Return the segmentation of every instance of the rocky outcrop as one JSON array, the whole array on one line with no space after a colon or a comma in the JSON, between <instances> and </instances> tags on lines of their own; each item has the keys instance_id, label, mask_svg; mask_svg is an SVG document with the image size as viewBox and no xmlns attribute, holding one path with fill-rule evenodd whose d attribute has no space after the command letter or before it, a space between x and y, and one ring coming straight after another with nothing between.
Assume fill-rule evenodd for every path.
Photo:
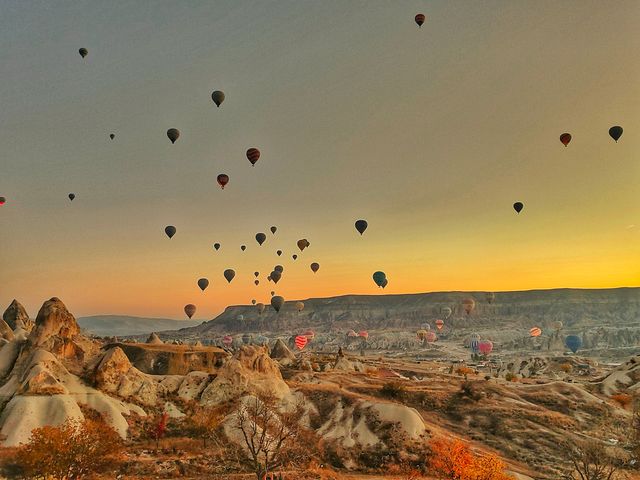
<instances>
[{"instance_id":1,"label":"rocky outcrop","mask_svg":"<svg viewBox=\"0 0 640 480\"><path fill-rule=\"evenodd\" d=\"M154 332L153 334L152 332L146 341L146 344L155 345L162 345L163 341L159 338L157 334Z\"/></svg>"},{"instance_id":2,"label":"rocky outcrop","mask_svg":"<svg viewBox=\"0 0 640 480\"><path fill-rule=\"evenodd\" d=\"M275 360L277 360L281 365L286 366L292 365L295 362L296 358L293 353L281 339L277 339L271 351L270 357Z\"/></svg>"},{"instance_id":3,"label":"rocky outcrop","mask_svg":"<svg viewBox=\"0 0 640 480\"><path fill-rule=\"evenodd\" d=\"M284 381L277 363L269 357L266 347L261 347L248 345L242 347L237 351L232 359L228 360L218 373L217 377L206 387L201 396L201 403L213 405L222 403L249 393L281 399L285 398L290 392L289 387Z\"/></svg>"},{"instance_id":4,"label":"rocky outcrop","mask_svg":"<svg viewBox=\"0 0 640 480\"><path fill-rule=\"evenodd\" d=\"M54 297L45 302L38 313L34 327L27 339L29 348L37 347L42 348L63 358L82 358L84 353L82 349L78 344L74 342L76 336L80 334L80 329L73 315L69 312L64 304L56 297Z\"/></svg>"},{"instance_id":5,"label":"rocky outcrop","mask_svg":"<svg viewBox=\"0 0 640 480\"><path fill-rule=\"evenodd\" d=\"M14 299L3 314L3 319L13 331L17 328L21 328L25 330L30 331L33 326L33 321L29 317L25 309L18 301Z\"/></svg>"},{"instance_id":6,"label":"rocky outcrop","mask_svg":"<svg viewBox=\"0 0 640 480\"><path fill-rule=\"evenodd\" d=\"M13 331L10 327L4 320L0 320L0 338L2 338L8 341L11 341L15 339L15 335Z\"/></svg>"}]
</instances>

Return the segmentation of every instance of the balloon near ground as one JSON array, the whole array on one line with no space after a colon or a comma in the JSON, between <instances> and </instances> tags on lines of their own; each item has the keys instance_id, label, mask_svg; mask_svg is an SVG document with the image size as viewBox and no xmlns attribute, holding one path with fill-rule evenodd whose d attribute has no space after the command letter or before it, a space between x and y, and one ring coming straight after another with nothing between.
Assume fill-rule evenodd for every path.
<instances>
[{"instance_id":1,"label":"balloon near ground","mask_svg":"<svg viewBox=\"0 0 640 480\"><path fill-rule=\"evenodd\" d=\"M462 306L467 315L471 314L475 307L475 302L476 301L471 298L465 298L462 302Z\"/></svg>"},{"instance_id":2,"label":"balloon near ground","mask_svg":"<svg viewBox=\"0 0 640 480\"><path fill-rule=\"evenodd\" d=\"M222 342L224 345L228 347L229 346L233 343L233 337L228 335L223 337Z\"/></svg>"},{"instance_id":3,"label":"balloon near ground","mask_svg":"<svg viewBox=\"0 0 640 480\"><path fill-rule=\"evenodd\" d=\"M175 235L176 231L177 231L175 226L166 226L164 232L165 230L165 233L170 239Z\"/></svg>"},{"instance_id":4,"label":"balloon near ground","mask_svg":"<svg viewBox=\"0 0 640 480\"><path fill-rule=\"evenodd\" d=\"M298 350L302 350L306 345L308 342L308 338L304 335L299 335L297 336L296 336L294 341L295 345L298 349Z\"/></svg>"},{"instance_id":5,"label":"balloon near ground","mask_svg":"<svg viewBox=\"0 0 640 480\"><path fill-rule=\"evenodd\" d=\"M0 206L5 204L6 202L6 198L2 196L1 198L0 196Z\"/></svg>"},{"instance_id":6,"label":"balloon near ground","mask_svg":"<svg viewBox=\"0 0 640 480\"><path fill-rule=\"evenodd\" d=\"M538 327L534 327L530 329L529 333L531 337L538 337L542 334L542 330Z\"/></svg>"},{"instance_id":7,"label":"balloon near ground","mask_svg":"<svg viewBox=\"0 0 640 480\"><path fill-rule=\"evenodd\" d=\"M491 292L487 292L485 295L485 296L487 303L492 304L495 300L496 296L495 293Z\"/></svg>"},{"instance_id":8,"label":"balloon near ground","mask_svg":"<svg viewBox=\"0 0 640 480\"><path fill-rule=\"evenodd\" d=\"M196 311L196 306L192 304L187 304L186 306L185 304L184 311L186 315L187 315L190 320L195 313Z\"/></svg>"},{"instance_id":9,"label":"balloon near ground","mask_svg":"<svg viewBox=\"0 0 640 480\"><path fill-rule=\"evenodd\" d=\"M444 326L444 321L441 319L437 319L435 322L436 328L441 331Z\"/></svg>"},{"instance_id":10,"label":"balloon near ground","mask_svg":"<svg viewBox=\"0 0 640 480\"><path fill-rule=\"evenodd\" d=\"M486 356L490 354L492 352L493 348L493 343L490 341L487 340L479 342L478 346L478 350L481 354Z\"/></svg>"},{"instance_id":11,"label":"balloon near ground","mask_svg":"<svg viewBox=\"0 0 640 480\"><path fill-rule=\"evenodd\" d=\"M450 307L442 307L441 310L442 315L444 316L445 320L449 318L451 315L453 311L452 310Z\"/></svg>"},{"instance_id":12,"label":"balloon near ground","mask_svg":"<svg viewBox=\"0 0 640 480\"><path fill-rule=\"evenodd\" d=\"M278 312L280 311L285 302L284 298L281 296L272 296L271 300L271 304L275 311ZM272 294L274 293L273 291Z\"/></svg>"},{"instance_id":13,"label":"balloon near ground","mask_svg":"<svg viewBox=\"0 0 640 480\"><path fill-rule=\"evenodd\" d=\"M568 335L565 339L565 344L574 354L581 348L582 344L582 340L579 336L575 335Z\"/></svg>"},{"instance_id":14,"label":"balloon near ground","mask_svg":"<svg viewBox=\"0 0 640 480\"><path fill-rule=\"evenodd\" d=\"M298 312L302 312L302 311L304 308L304 303L300 301L299 300L296 304L296 308Z\"/></svg>"}]
</instances>

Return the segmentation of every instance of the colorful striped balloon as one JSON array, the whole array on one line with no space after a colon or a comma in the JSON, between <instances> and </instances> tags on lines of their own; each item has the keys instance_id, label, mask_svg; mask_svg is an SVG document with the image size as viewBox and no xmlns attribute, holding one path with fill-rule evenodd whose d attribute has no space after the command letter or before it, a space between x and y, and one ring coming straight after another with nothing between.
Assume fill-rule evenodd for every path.
<instances>
[{"instance_id":1,"label":"colorful striped balloon","mask_svg":"<svg viewBox=\"0 0 640 480\"><path fill-rule=\"evenodd\" d=\"M530 329L530 336L533 337L538 337L541 335L542 331L539 327L534 327Z\"/></svg>"},{"instance_id":2,"label":"colorful striped balloon","mask_svg":"<svg viewBox=\"0 0 640 480\"><path fill-rule=\"evenodd\" d=\"M365 340L368 339L369 334L368 333L368 332L363 330L358 333L358 336L364 338Z\"/></svg>"},{"instance_id":3,"label":"colorful striped balloon","mask_svg":"<svg viewBox=\"0 0 640 480\"><path fill-rule=\"evenodd\" d=\"M307 337L304 335L297 335L295 339L295 344L298 349L301 350L305 347L308 341Z\"/></svg>"}]
</instances>

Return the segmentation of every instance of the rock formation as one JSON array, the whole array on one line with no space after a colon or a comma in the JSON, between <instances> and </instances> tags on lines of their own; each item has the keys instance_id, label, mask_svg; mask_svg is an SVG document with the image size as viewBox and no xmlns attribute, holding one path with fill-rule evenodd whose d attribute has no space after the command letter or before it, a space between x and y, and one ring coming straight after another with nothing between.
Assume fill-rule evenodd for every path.
<instances>
[{"instance_id":1,"label":"rock formation","mask_svg":"<svg viewBox=\"0 0 640 480\"><path fill-rule=\"evenodd\" d=\"M163 342L154 331L153 333L151 333L146 342L148 344L156 345L160 345L164 343Z\"/></svg>"},{"instance_id":2,"label":"rock formation","mask_svg":"<svg viewBox=\"0 0 640 480\"><path fill-rule=\"evenodd\" d=\"M281 365L285 366L289 366L295 362L296 358L295 356L287 346L281 339L277 339L271 351L270 357L273 359L278 361Z\"/></svg>"},{"instance_id":3,"label":"rock formation","mask_svg":"<svg viewBox=\"0 0 640 480\"><path fill-rule=\"evenodd\" d=\"M25 309L18 301L14 299L5 311L2 318L9 326L13 330L19 328L30 331L33 326L33 321L29 317Z\"/></svg>"}]
</instances>

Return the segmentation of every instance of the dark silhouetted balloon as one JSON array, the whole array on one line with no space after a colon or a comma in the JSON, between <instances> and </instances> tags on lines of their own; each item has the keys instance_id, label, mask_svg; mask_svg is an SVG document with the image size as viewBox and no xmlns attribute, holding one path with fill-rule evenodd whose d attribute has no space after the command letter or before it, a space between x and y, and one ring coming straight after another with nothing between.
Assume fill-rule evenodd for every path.
<instances>
[{"instance_id":1,"label":"dark silhouetted balloon","mask_svg":"<svg viewBox=\"0 0 640 480\"><path fill-rule=\"evenodd\" d=\"M296 260L298 258L297 254L293 254L292 257L293 260Z\"/></svg>"},{"instance_id":2,"label":"dark silhouetted balloon","mask_svg":"<svg viewBox=\"0 0 640 480\"><path fill-rule=\"evenodd\" d=\"M281 250L277 250L276 254L279 256L281 256L283 252Z\"/></svg>"},{"instance_id":3,"label":"dark silhouetted balloon","mask_svg":"<svg viewBox=\"0 0 640 480\"><path fill-rule=\"evenodd\" d=\"M256 279L255 281L254 279L254 283L256 286L259 285L260 281Z\"/></svg>"},{"instance_id":4,"label":"dark silhouetted balloon","mask_svg":"<svg viewBox=\"0 0 640 480\"><path fill-rule=\"evenodd\" d=\"M277 227L275 226L271 226L270 229L271 233L274 234L276 233L277 229Z\"/></svg>"},{"instance_id":5,"label":"dark silhouetted balloon","mask_svg":"<svg viewBox=\"0 0 640 480\"><path fill-rule=\"evenodd\" d=\"M79 51L80 56L83 58L85 58L88 54L88 50L85 48L80 48Z\"/></svg>"},{"instance_id":6,"label":"dark silhouetted balloon","mask_svg":"<svg viewBox=\"0 0 640 480\"><path fill-rule=\"evenodd\" d=\"M424 14L417 14L414 19L417 25L420 27L422 26L426 18Z\"/></svg>"},{"instance_id":7,"label":"dark silhouetted balloon","mask_svg":"<svg viewBox=\"0 0 640 480\"><path fill-rule=\"evenodd\" d=\"M223 275L228 282L229 284L232 281L236 274L236 272L232 269L226 269L223 273Z\"/></svg>"},{"instance_id":8,"label":"dark silhouetted balloon","mask_svg":"<svg viewBox=\"0 0 640 480\"><path fill-rule=\"evenodd\" d=\"M271 272L270 276L272 281L273 281L276 285L281 278L282 274L282 272L275 270Z\"/></svg>"},{"instance_id":9,"label":"dark silhouetted balloon","mask_svg":"<svg viewBox=\"0 0 640 480\"><path fill-rule=\"evenodd\" d=\"M111 133L109 136L112 141L115 137L115 134Z\"/></svg>"},{"instance_id":10,"label":"dark silhouetted balloon","mask_svg":"<svg viewBox=\"0 0 640 480\"><path fill-rule=\"evenodd\" d=\"M567 133L563 133L560 137L560 140L565 147L569 144L572 138L571 134Z\"/></svg>"},{"instance_id":11,"label":"dark silhouetted balloon","mask_svg":"<svg viewBox=\"0 0 640 480\"><path fill-rule=\"evenodd\" d=\"M246 246L245 245L241 245L241 250L244 251L246 250Z\"/></svg>"},{"instance_id":12,"label":"dark silhouetted balloon","mask_svg":"<svg viewBox=\"0 0 640 480\"><path fill-rule=\"evenodd\" d=\"M194 314L195 314L196 310L196 306L192 304L187 304L186 306L185 304L184 310L187 316L191 319Z\"/></svg>"},{"instance_id":13,"label":"dark silhouetted balloon","mask_svg":"<svg viewBox=\"0 0 640 480\"><path fill-rule=\"evenodd\" d=\"M170 140L172 144L175 144L180 135L179 129L171 128L167 131L167 135Z\"/></svg>"},{"instance_id":14,"label":"dark silhouetted balloon","mask_svg":"<svg viewBox=\"0 0 640 480\"><path fill-rule=\"evenodd\" d=\"M270 293L272 297L275 295L275 291L271 291Z\"/></svg>"},{"instance_id":15,"label":"dark silhouetted balloon","mask_svg":"<svg viewBox=\"0 0 640 480\"><path fill-rule=\"evenodd\" d=\"M258 303L256 306L260 315L264 312L265 308L265 305L262 303Z\"/></svg>"},{"instance_id":16,"label":"dark silhouetted balloon","mask_svg":"<svg viewBox=\"0 0 640 480\"><path fill-rule=\"evenodd\" d=\"M197 282L198 285L203 292L207 287L208 287L209 283L208 279L204 278L200 278Z\"/></svg>"},{"instance_id":17,"label":"dark silhouetted balloon","mask_svg":"<svg viewBox=\"0 0 640 480\"><path fill-rule=\"evenodd\" d=\"M609 129L609 134L614 140L617 144L617 142L623 133L623 128L620 126L614 126Z\"/></svg>"},{"instance_id":18,"label":"dark silhouetted balloon","mask_svg":"<svg viewBox=\"0 0 640 480\"><path fill-rule=\"evenodd\" d=\"M4 197L0 197L0 206L5 204L6 202L6 198Z\"/></svg>"},{"instance_id":19,"label":"dark silhouetted balloon","mask_svg":"<svg viewBox=\"0 0 640 480\"><path fill-rule=\"evenodd\" d=\"M256 148L249 148L246 153L247 158L253 166L254 166L259 159L260 157L260 151Z\"/></svg>"},{"instance_id":20,"label":"dark silhouetted balloon","mask_svg":"<svg viewBox=\"0 0 640 480\"><path fill-rule=\"evenodd\" d=\"M170 239L175 235L176 231L177 231L175 226L167 226L164 231L165 231L166 234Z\"/></svg>"},{"instance_id":21,"label":"dark silhouetted balloon","mask_svg":"<svg viewBox=\"0 0 640 480\"><path fill-rule=\"evenodd\" d=\"M521 202L517 202L513 204L513 206L514 210L519 214L523 209L524 208L524 204Z\"/></svg>"},{"instance_id":22,"label":"dark silhouetted balloon","mask_svg":"<svg viewBox=\"0 0 640 480\"><path fill-rule=\"evenodd\" d=\"M257 277L259 276L259 272L257 270L255 273L254 271L254 276Z\"/></svg>"},{"instance_id":23,"label":"dark silhouetted balloon","mask_svg":"<svg viewBox=\"0 0 640 480\"><path fill-rule=\"evenodd\" d=\"M214 91L213 91L211 96L213 101L216 105L218 108L222 104L225 99L225 94L221 91L216 91L218 90Z\"/></svg>"},{"instance_id":24,"label":"dark silhouetted balloon","mask_svg":"<svg viewBox=\"0 0 640 480\"><path fill-rule=\"evenodd\" d=\"M257 301L254 299L252 299L251 303L253 304L251 305L256 305Z\"/></svg>"},{"instance_id":25,"label":"dark silhouetted balloon","mask_svg":"<svg viewBox=\"0 0 640 480\"><path fill-rule=\"evenodd\" d=\"M217 181L223 190L228 183L229 181L229 176L225 174L219 174L217 177Z\"/></svg>"},{"instance_id":26,"label":"dark silhouetted balloon","mask_svg":"<svg viewBox=\"0 0 640 480\"><path fill-rule=\"evenodd\" d=\"M220 249L221 245L219 243L215 243L213 246L216 251L218 251Z\"/></svg>"},{"instance_id":27,"label":"dark silhouetted balloon","mask_svg":"<svg viewBox=\"0 0 640 480\"><path fill-rule=\"evenodd\" d=\"M565 344L574 354L580 349L582 345L582 341L580 337L576 335L570 335L565 338Z\"/></svg>"},{"instance_id":28,"label":"dark silhouetted balloon","mask_svg":"<svg viewBox=\"0 0 640 480\"><path fill-rule=\"evenodd\" d=\"M388 280L389 279L385 278L382 283L381 286L384 290L388 284Z\"/></svg>"},{"instance_id":29,"label":"dark silhouetted balloon","mask_svg":"<svg viewBox=\"0 0 640 480\"><path fill-rule=\"evenodd\" d=\"M69 193L68 196L69 200L72 201L75 199L76 195L73 193Z\"/></svg>"},{"instance_id":30,"label":"dark silhouetted balloon","mask_svg":"<svg viewBox=\"0 0 640 480\"><path fill-rule=\"evenodd\" d=\"M281 274L283 271L284 270L282 265L277 265L274 267L274 271L279 271Z\"/></svg>"},{"instance_id":31,"label":"dark silhouetted balloon","mask_svg":"<svg viewBox=\"0 0 640 480\"><path fill-rule=\"evenodd\" d=\"M367 228L368 226L367 220L357 220L355 223L355 227L358 232L362 235Z\"/></svg>"},{"instance_id":32,"label":"dark silhouetted balloon","mask_svg":"<svg viewBox=\"0 0 640 480\"><path fill-rule=\"evenodd\" d=\"M281 296L273 296L271 299L271 303L272 307L277 311L278 313L284 304L284 298Z\"/></svg>"},{"instance_id":33,"label":"dark silhouetted balloon","mask_svg":"<svg viewBox=\"0 0 640 480\"><path fill-rule=\"evenodd\" d=\"M301 251L310 246L310 244L307 239L301 239L297 241L297 245L300 250Z\"/></svg>"},{"instance_id":34,"label":"dark silhouetted balloon","mask_svg":"<svg viewBox=\"0 0 640 480\"><path fill-rule=\"evenodd\" d=\"M382 287L383 284L386 279L386 275L384 272L380 271L376 271L372 276L373 280L378 287Z\"/></svg>"},{"instance_id":35,"label":"dark silhouetted balloon","mask_svg":"<svg viewBox=\"0 0 640 480\"><path fill-rule=\"evenodd\" d=\"M436 328L441 331L444 325L444 321L441 319L437 319L435 322Z\"/></svg>"},{"instance_id":36,"label":"dark silhouetted balloon","mask_svg":"<svg viewBox=\"0 0 640 480\"><path fill-rule=\"evenodd\" d=\"M315 263L311 263L310 267L313 272L315 273L319 270L320 266L317 262L313 262Z\"/></svg>"},{"instance_id":37,"label":"dark silhouetted balloon","mask_svg":"<svg viewBox=\"0 0 640 480\"><path fill-rule=\"evenodd\" d=\"M257 241L260 246L266 241L266 234L262 233L257 233L255 236L256 241Z\"/></svg>"}]
</instances>

